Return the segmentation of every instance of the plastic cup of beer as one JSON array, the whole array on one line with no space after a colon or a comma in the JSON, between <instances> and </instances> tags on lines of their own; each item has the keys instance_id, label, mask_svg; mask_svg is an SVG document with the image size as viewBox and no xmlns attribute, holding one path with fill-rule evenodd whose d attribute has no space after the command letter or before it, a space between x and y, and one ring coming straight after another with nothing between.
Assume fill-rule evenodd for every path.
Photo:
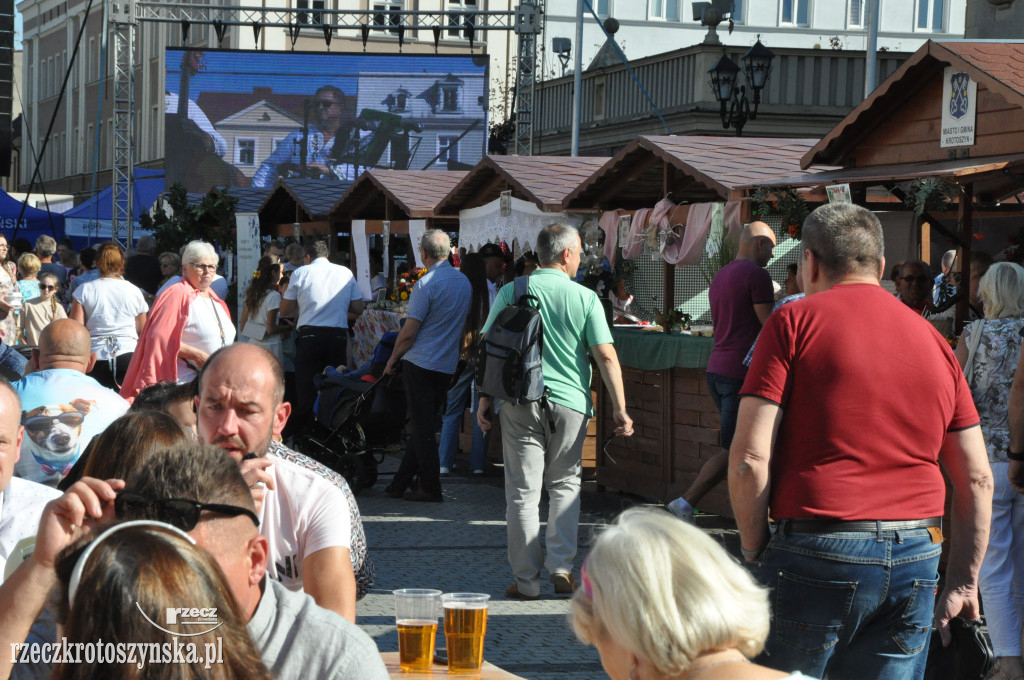
<instances>
[{"instance_id":1,"label":"plastic cup of beer","mask_svg":"<svg viewBox=\"0 0 1024 680\"><path fill-rule=\"evenodd\" d=\"M442 596L444 612L444 628L446 637L449 668L449 673L479 673L482 667L489 595L477 593L449 593Z\"/></svg>"},{"instance_id":2,"label":"plastic cup of beer","mask_svg":"<svg viewBox=\"0 0 1024 680\"><path fill-rule=\"evenodd\" d=\"M425 589L400 589L393 591L396 599L396 621L399 637L400 667L402 671L426 671L432 668L441 594L441 590Z\"/></svg>"}]
</instances>

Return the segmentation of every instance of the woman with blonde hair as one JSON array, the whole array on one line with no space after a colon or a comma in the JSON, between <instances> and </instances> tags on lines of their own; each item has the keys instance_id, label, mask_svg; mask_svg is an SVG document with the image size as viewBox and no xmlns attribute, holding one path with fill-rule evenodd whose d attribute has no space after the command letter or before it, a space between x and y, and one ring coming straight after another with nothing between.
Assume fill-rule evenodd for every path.
<instances>
[{"instance_id":1,"label":"woman with blonde hair","mask_svg":"<svg viewBox=\"0 0 1024 680\"><path fill-rule=\"evenodd\" d=\"M788 674L757 665L749 661L763 649L770 627L768 592L710 536L658 509L634 508L624 511L597 539L581 570L581 585L572 599L571 621L579 640L597 647L605 671L612 680L768 680L805 677L798 673Z\"/></svg>"},{"instance_id":2,"label":"woman with blonde hair","mask_svg":"<svg viewBox=\"0 0 1024 680\"><path fill-rule=\"evenodd\" d=\"M38 336L45 327L55 320L67 318L64 308L58 303L57 294L60 286L58 277L50 271L41 275L39 282L40 294L37 298L24 302L20 315L21 331L21 342L30 346L38 345Z\"/></svg>"},{"instance_id":3,"label":"woman with blonde hair","mask_svg":"<svg viewBox=\"0 0 1024 680\"><path fill-rule=\"evenodd\" d=\"M18 287L23 300L29 300L38 297L40 292L37 276L41 268L41 262L35 254L31 253L24 253L18 259L18 270L19 276Z\"/></svg>"},{"instance_id":4,"label":"woman with blonde hair","mask_svg":"<svg viewBox=\"0 0 1024 680\"><path fill-rule=\"evenodd\" d=\"M67 549L57 564L57 573L63 587L61 607L62 633L70 642L95 645L92 658L84 654L81 663L57 664L51 677L57 680L82 680L111 677L136 680L247 679L267 679L271 677L247 632L245 619L234 600L223 573L214 558L183 531L168 524L145 520L136 520L113 525L88 542ZM163 650L180 645L185 654L162 656L142 665L118 658L117 642ZM197 625L183 616L168 622L167 609L177 607L197 608L208 614L209 624Z\"/></svg>"},{"instance_id":5,"label":"woman with blonde hair","mask_svg":"<svg viewBox=\"0 0 1024 680\"><path fill-rule=\"evenodd\" d=\"M112 243L106 243L99 248L95 261L100 277L78 286L74 292L70 317L86 326L90 334L92 351L96 356L96 363L89 375L106 387L117 390L126 374L138 342L139 335L146 322L149 307L141 290L123 278L125 261L120 247Z\"/></svg>"},{"instance_id":6,"label":"woman with blonde hair","mask_svg":"<svg viewBox=\"0 0 1024 680\"><path fill-rule=\"evenodd\" d=\"M1024 680L1021 639L1024 616L1024 497L1014 491L1007 477L1009 443L1009 398L1014 375L1021 353L1021 333L1024 329L1024 267L1014 263L998 262L990 267L978 283L978 295L984 307L985 318L966 326L957 345L956 356L964 371L977 408L995 483L989 541L979 576L980 591L985 607L986 624L998 662L991 678L998 680Z\"/></svg>"},{"instance_id":7,"label":"woman with blonde hair","mask_svg":"<svg viewBox=\"0 0 1024 680\"><path fill-rule=\"evenodd\" d=\"M121 389L121 396L131 401L143 387L163 381L186 382L193 380L210 355L219 348L234 343L236 333L227 305L211 287L215 278L219 255L210 243L197 240L186 244L182 254L182 278L157 295Z\"/></svg>"}]
</instances>

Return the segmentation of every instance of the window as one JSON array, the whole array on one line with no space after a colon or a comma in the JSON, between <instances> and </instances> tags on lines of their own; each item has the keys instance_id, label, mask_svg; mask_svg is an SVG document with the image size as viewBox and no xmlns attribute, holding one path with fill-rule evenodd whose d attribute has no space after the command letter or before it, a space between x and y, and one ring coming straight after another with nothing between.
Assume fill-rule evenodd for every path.
<instances>
[{"instance_id":1,"label":"window","mask_svg":"<svg viewBox=\"0 0 1024 680\"><path fill-rule=\"evenodd\" d=\"M322 11L325 9L325 0L296 0L296 7L301 10L306 9L313 9L312 13L299 12L297 20L301 24L310 23L317 25L321 25L324 19L324 15Z\"/></svg>"},{"instance_id":2,"label":"window","mask_svg":"<svg viewBox=\"0 0 1024 680\"><path fill-rule=\"evenodd\" d=\"M733 8L730 16L733 22L737 24L741 24L744 23L743 18L744 0L734 0L733 4Z\"/></svg>"},{"instance_id":3,"label":"window","mask_svg":"<svg viewBox=\"0 0 1024 680\"><path fill-rule=\"evenodd\" d=\"M679 20L679 12L680 0L649 0L648 9L648 18L651 20L671 20L675 21Z\"/></svg>"},{"instance_id":4,"label":"window","mask_svg":"<svg viewBox=\"0 0 1024 680\"><path fill-rule=\"evenodd\" d=\"M235 143L235 164L242 166L251 166L255 164L256 139L252 138L236 138Z\"/></svg>"},{"instance_id":5,"label":"window","mask_svg":"<svg viewBox=\"0 0 1024 680\"><path fill-rule=\"evenodd\" d=\"M469 38L469 32L466 25L475 25L477 18L475 13L479 8L477 0L449 0L448 5L449 9L456 10L467 10L462 12L456 11L452 11L448 13L448 25L447 36L453 38Z\"/></svg>"},{"instance_id":6,"label":"window","mask_svg":"<svg viewBox=\"0 0 1024 680\"><path fill-rule=\"evenodd\" d=\"M945 8L945 0L917 0L918 4L916 24L916 28L919 30L938 32L944 31Z\"/></svg>"},{"instance_id":7,"label":"window","mask_svg":"<svg viewBox=\"0 0 1024 680\"><path fill-rule=\"evenodd\" d=\"M397 35L398 31L397 27L402 24L402 17L400 13L403 8L401 2L375 2L373 8L375 12L374 17L374 25L380 30L384 30L384 27L389 26L388 31L392 34Z\"/></svg>"},{"instance_id":8,"label":"window","mask_svg":"<svg viewBox=\"0 0 1024 680\"><path fill-rule=\"evenodd\" d=\"M460 94L464 81L450 74L446 78L436 81L434 85L430 90L428 100L434 113L460 113Z\"/></svg>"},{"instance_id":9,"label":"window","mask_svg":"<svg viewBox=\"0 0 1024 680\"><path fill-rule=\"evenodd\" d=\"M272 138L272 147L271 152L276 151L280 144L284 142L286 138Z\"/></svg>"},{"instance_id":10,"label":"window","mask_svg":"<svg viewBox=\"0 0 1024 680\"><path fill-rule=\"evenodd\" d=\"M593 117L596 119L602 119L605 117L606 89L606 82L595 82L593 93L594 98L593 103Z\"/></svg>"},{"instance_id":11,"label":"window","mask_svg":"<svg viewBox=\"0 0 1024 680\"><path fill-rule=\"evenodd\" d=\"M412 96L412 93L404 88L400 88L387 96L382 102L387 108L390 113L404 113L409 111L408 106L409 100Z\"/></svg>"},{"instance_id":12,"label":"window","mask_svg":"<svg viewBox=\"0 0 1024 680\"><path fill-rule=\"evenodd\" d=\"M591 0L590 5L600 18L607 18L610 14L610 6L611 0Z\"/></svg>"},{"instance_id":13,"label":"window","mask_svg":"<svg viewBox=\"0 0 1024 680\"><path fill-rule=\"evenodd\" d=\"M443 164L450 162L458 162L458 137L454 135L439 135L437 138L437 153L440 154L438 161Z\"/></svg>"},{"instance_id":14,"label":"window","mask_svg":"<svg viewBox=\"0 0 1024 680\"><path fill-rule=\"evenodd\" d=\"M849 8L848 23L849 27L861 27L865 26L865 8L866 4L865 0L850 0Z\"/></svg>"},{"instance_id":15,"label":"window","mask_svg":"<svg viewBox=\"0 0 1024 680\"><path fill-rule=\"evenodd\" d=\"M809 4L810 0L781 0L780 23L801 26L808 26L809 8Z\"/></svg>"}]
</instances>

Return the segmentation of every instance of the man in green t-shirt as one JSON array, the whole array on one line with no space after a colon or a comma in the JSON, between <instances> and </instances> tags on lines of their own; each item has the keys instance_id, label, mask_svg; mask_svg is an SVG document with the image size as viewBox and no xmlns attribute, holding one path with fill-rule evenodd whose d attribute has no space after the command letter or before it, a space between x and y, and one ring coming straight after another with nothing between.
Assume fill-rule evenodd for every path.
<instances>
[{"instance_id":1,"label":"man in green t-shirt","mask_svg":"<svg viewBox=\"0 0 1024 680\"><path fill-rule=\"evenodd\" d=\"M627 413L620 368L604 312L595 292L573 281L580 263L581 239L573 227L557 224L543 228L535 242L540 266L529 278L529 294L538 298L544 336L542 370L547 400L521 404L502 403L500 417L504 463L510 564L516 581L506 589L506 596L530 600L539 598L541 567L547 568L556 593L571 593L577 588L572 573L577 544L583 445L589 420L593 413L590 388L592 372L589 357L592 353L610 396L617 435L629 436L633 434L632 421ZM503 308L514 303L514 281L500 289L483 328L485 334ZM546 536L547 558L543 555L539 538L539 505L542 487L549 493L549 510ZM484 433L491 427L492 399L482 394L477 419Z\"/></svg>"}]
</instances>

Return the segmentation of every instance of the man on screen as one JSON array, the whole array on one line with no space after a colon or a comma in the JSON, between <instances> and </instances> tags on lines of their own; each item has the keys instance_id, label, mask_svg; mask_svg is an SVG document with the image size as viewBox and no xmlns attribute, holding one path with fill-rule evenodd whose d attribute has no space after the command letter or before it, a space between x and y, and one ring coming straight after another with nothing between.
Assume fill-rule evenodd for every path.
<instances>
[{"instance_id":1,"label":"man on screen","mask_svg":"<svg viewBox=\"0 0 1024 680\"><path fill-rule=\"evenodd\" d=\"M278 177L284 175L288 169L301 171L301 149L304 136L306 145L305 173L301 176L310 177L336 178L343 180L354 180L354 168L349 164L339 164L334 159L334 147L344 114L345 96L341 89L331 85L324 85L317 90L311 102L312 109L308 131L301 128L289 134L261 165L253 177L251 186L258 187L272 186Z\"/></svg>"}]
</instances>

